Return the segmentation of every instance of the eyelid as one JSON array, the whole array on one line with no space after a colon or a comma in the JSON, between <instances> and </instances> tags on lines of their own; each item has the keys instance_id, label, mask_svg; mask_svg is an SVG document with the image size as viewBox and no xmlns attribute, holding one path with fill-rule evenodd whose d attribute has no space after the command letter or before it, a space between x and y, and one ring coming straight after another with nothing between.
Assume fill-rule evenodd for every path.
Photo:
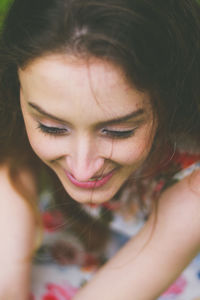
<instances>
[{"instance_id":1,"label":"eyelid","mask_svg":"<svg viewBox=\"0 0 200 300\"><path fill-rule=\"evenodd\" d=\"M108 126L108 127L101 128L100 131L104 131L102 130L113 132L126 132L135 130L139 127L139 123L138 125L121 127L120 128L118 127L117 129L116 125L114 128L114 126L112 127Z\"/></svg>"},{"instance_id":2,"label":"eyelid","mask_svg":"<svg viewBox=\"0 0 200 300\"><path fill-rule=\"evenodd\" d=\"M101 130L102 129L112 130L115 131L130 130L135 128L145 123L146 119L147 118L141 117L139 119L135 120L131 120L124 122L116 124L112 124L100 126L97 126L97 129Z\"/></svg>"},{"instance_id":3,"label":"eyelid","mask_svg":"<svg viewBox=\"0 0 200 300\"><path fill-rule=\"evenodd\" d=\"M41 121L37 120L38 122L44 126L51 128L67 129L68 129L68 127L62 124L59 124L55 122L55 123L51 121L46 120L48 121Z\"/></svg>"},{"instance_id":4,"label":"eyelid","mask_svg":"<svg viewBox=\"0 0 200 300\"><path fill-rule=\"evenodd\" d=\"M106 127L101 129L101 130L105 130L109 131L113 132L111 131L116 132L125 132L134 130L139 126L133 126L135 127L123 128L112 128Z\"/></svg>"},{"instance_id":5,"label":"eyelid","mask_svg":"<svg viewBox=\"0 0 200 300\"><path fill-rule=\"evenodd\" d=\"M40 122L37 122L37 127L41 132L42 130L42 133L54 136L59 136L60 134L60 136L69 134L69 129L65 128L61 128L54 126L56 127L52 126L47 126Z\"/></svg>"},{"instance_id":6,"label":"eyelid","mask_svg":"<svg viewBox=\"0 0 200 300\"><path fill-rule=\"evenodd\" d=\"M101 130L103 135L108 138L117 139L129 138L129 137L133 136L138 128L138 126L131 129L127 130L110 130L105 128Z\"/></svg>"},{"instance_id":7,"label":"eyelid","mask_svg":"<svg viewBox=\"0 0 200 300\"><path fill-rule=\"evenodd\" d=\"M67 130L71 127L67 124L59 123L59 122L52 120L50 120L46 117L38 115L38 113L33 113L35 112L31 113L32 116L34 120L38 123L42 124L44 126L54 128L67 129Z\"/></svg>"}]
</instances>

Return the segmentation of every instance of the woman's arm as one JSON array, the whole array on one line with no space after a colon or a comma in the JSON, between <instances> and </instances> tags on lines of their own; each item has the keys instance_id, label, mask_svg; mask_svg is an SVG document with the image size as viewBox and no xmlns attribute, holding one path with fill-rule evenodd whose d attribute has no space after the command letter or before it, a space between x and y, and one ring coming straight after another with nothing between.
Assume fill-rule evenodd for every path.
<instances>
[{"instance_id":1,"label":"woman's arm","mask_svg":"<svg viewBox=\"0 0 200 300\"><path fill-rule=\"evenodd\" d=\"M31 256L34 246L36 230L35 229L35 222L33 214L30 209L25 200L15 191L10 182L8 174L8 167L1 167L0 170L0 300L27 300L30 290L30 280ZM22 172L21 175L29 187L30 193L34 193L32 180L27 172Z\"/></svg>"},{"instance_id":2,"label":"woman's arm","mask_svg":"<svg viewBox=\"0 0 200 300\"><path fill-rule=\"evenodd\" d=\"M74 300L125 300L155 300L178 276L200 249L200 171L196 172L178 183L164 192L159 200L158 204L157 217L155 211L138 235L127 243L94 277L74 298ZM156 222L154 229L154 221Z\"/></svg>"}]
</instances>

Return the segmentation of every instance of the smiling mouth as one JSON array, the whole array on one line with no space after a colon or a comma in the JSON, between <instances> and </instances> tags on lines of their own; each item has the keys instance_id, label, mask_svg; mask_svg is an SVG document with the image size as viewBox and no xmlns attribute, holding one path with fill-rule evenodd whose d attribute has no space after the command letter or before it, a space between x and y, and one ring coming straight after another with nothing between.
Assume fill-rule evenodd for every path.
<instances>
[{"instance_id":1,"label":"smiling mouth","mask_svg":"<svg viewBox=\"0 0 200 300\"><path fill-rule=\"evenodd\" d=\"M92 189L100 187L106 184L112 177L116 171L116 168L111 171L103 176L89 179L88 181L79 181L70 173L66 171L65 172L67 177L70 181L72 183L76 186L81 188L88 189Z\"/></svg>"}]
</instances>

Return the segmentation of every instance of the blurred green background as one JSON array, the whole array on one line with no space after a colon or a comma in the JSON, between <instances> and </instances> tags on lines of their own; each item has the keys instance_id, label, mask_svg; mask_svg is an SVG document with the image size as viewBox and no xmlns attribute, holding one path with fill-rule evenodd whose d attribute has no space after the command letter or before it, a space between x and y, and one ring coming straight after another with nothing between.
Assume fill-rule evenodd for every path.
<instances>
[{"instance_id":1,"label":"blurred green background","mask_svg":"<svg viewBox=\"0 0 200 300\"><path fill-rule=\"evenodd\" d=\"M9 5L12 1L13 0L0 0L0 22L2 22L4 16Z\"/></svg>"},{"instance_id":2,"label":"blurred green background","mask_svg":"<svg viewBox=\"0 0 200 300\"><path fill-rule=\"evenodd\" d=\"M0 9L1 13L5 11L9 2L12 2L9 0L1 0L0 3Z\"/></svg>"}]
</instances>

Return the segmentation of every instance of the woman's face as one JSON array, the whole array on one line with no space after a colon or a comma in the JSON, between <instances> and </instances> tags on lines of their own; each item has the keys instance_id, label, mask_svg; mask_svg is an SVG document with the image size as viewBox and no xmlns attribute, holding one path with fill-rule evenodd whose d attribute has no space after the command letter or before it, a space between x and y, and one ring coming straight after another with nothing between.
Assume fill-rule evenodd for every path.
<instances>
[{"instance_id":1,"label":"woman's face","mask_svg":"<svg viewBox=\"0 0 200 300\"><path fill-rule=\"evenodd\" d=\"M128 84L120 69L105 61L94 59L88 62L65 55L51 55L37 59L24 68L19 70L19 77L21 85L21 107L29 140L33 149L43 162L47 164L57 175L68 193L77 201L83 203L101 203L111 199L131 174L138 169L149 153L154 135L153 118L147 94L139 92Z\"/></svg>"}]
</instances>

